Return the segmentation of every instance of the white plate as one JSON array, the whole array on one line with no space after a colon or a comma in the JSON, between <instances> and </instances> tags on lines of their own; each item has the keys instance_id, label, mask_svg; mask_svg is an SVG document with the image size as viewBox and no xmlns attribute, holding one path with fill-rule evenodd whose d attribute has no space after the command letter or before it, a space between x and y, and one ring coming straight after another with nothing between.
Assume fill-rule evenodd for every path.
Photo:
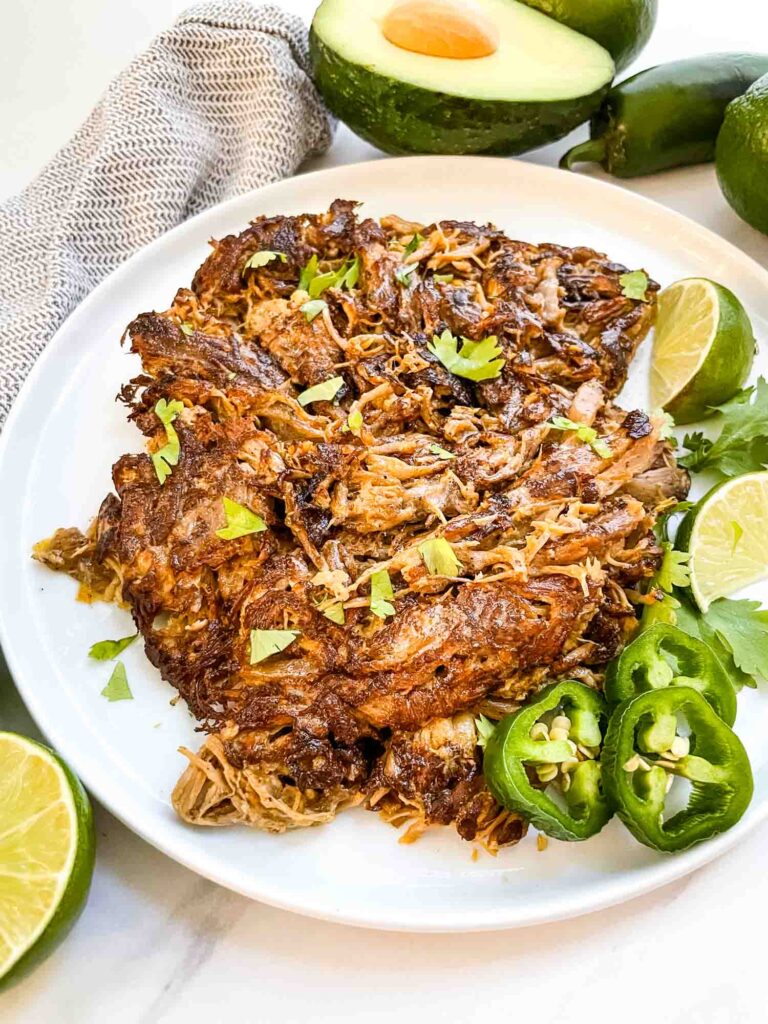
<instances>
[{"instance_id":1,"label":"white plate","mask_svg":"<svg viewBox=\"0 0 768 1024\"><path fill-rule=\"evenodd\" d=\"M723 837L672 858L658 855L635 843L616 821L597 838L583 844L553 843L541 854L531 836L518 847L472 861L472 848L448 830L435 830L413 846L398 845L396 832L368 811L345 812L330 826L274 837L244 829L196 829L179 822L169 804L169 793L184 763L176 748L181 743L194 747L199 739L184 705L169 706L173 693L134 644L124 656L135 701L110 704L100 696L111 665L89 661L86 651L95 640L126 635L133 628L128 614L110 606L76 604L74 583L30 561L31 545L61 525L85 526L110 487L110 466L123 451L141 451L141 438L113 397L139 365L118 346L123 327L140 311L167 308L178 286L187 285L207 251L206 240L241 230L254 215L321 211L335 196L363 200L366 214L396 213L426 222L443 217L494 222L516 238L593 246L631 267L645 266L663 285L688 274L712 277L735 290L748 308L759 339L768 338L768 273L729 244L681 216L632 193L588 178L500 158L424 158L379 161L301 176L233 200L193 218L135 256L97 288L61 328L37 364L14 407L0 443L0 534L4 543L0 591L0 639L16 683L38 723L100 801L137 833L186 866L234 890L277 906L333 920L380 928L446 931L503 928L573 916L636 896L689 872L726 850L768 813L768 700L752 691L741 694L738 730L748 746L756 775L755 799L741 823ZM648 342L633 369L626 405L644 404Z\"/></svg>"}]
</instances>

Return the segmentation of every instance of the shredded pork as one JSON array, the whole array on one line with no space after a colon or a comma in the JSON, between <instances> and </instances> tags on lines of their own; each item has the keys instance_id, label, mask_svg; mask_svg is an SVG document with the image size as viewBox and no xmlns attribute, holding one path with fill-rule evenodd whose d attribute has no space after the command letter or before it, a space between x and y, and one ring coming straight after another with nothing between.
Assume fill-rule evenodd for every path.
<instances>
[{"instance_id":1,"label":"shredded pork","mask_svg":"<svg viewBox=\"0 0 768 1024\"><path fill-rule=\"evenodd\" d=\"M478 711L498 718L551 678L570 675L600 686L601 667L620 650L637 620L627 595L654 572L661 556L652 532L657 508L688 489L653 418L613 403L636 348L653 322L657 285L651 281L645 303L623 296L619 278L626 269L593 250L516 242L492 227L446 220L427 226L392 217L359 220L352 202L337 200L326 214L257 218L242 234L224 238L166 312L140 314L126 332L144 370L120 394L152 453L166 444L166 432L154 409L160 399L184 403L175 421L181 459L161 485L149 455L124 455L113 467L113 485L89 530L62 529L35 549L37 559L80 580L83 597L121 601L133 614L150 660L181 695L207 737L177 783L172 802L183 819L199 825L247 824L273 832L327 822L345 807L363 803L415 837L429 825L448 825L493 850L520 840L526 823L498 807L484 784L474 721ZM447 370L427 345L445 329L472 340L496 336L505 362L499 377L476 384ZM358 256L359 277L352 287L330 287L321 294L326 306L309 322L301 308L310 296L297 288L302 269L316 255L320 274ZM222 540L224 496L264 518L266 531ZM461 565L455 576L430 575L418 546L433 538L446 538ZM296 640L279 653L251 665L251 630L296 630ZM384 568L393 582L395 615L379 619L369 609L371 575ZM338 375L344 383L333 401L298 402L302 391ZM594 427L605 448L551 426L553 415ZM282 254L257 268L244 267L254 252ZM323 614L341 602L343 625ZM360 429L349 429L353 412L363 417Z\"/></svg>"}]
</instances>

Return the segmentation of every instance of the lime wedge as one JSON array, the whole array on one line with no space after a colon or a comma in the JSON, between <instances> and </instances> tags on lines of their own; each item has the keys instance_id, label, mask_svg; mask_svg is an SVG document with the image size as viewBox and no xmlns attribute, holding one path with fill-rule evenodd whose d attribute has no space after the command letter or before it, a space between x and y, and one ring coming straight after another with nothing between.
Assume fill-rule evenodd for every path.
<instances>
[{"instance_id":1,"label":"lime wedge","mask_svg":"<svg viewBox=\"0 0 768 1024\"><path fill-rule=\"evenodd\" d=\"M71 928L85 904L92 876L95 844L91 808L86 794L78 780L57 756L46 747L13 733L0 732L0 991L15 982L46 957Z\"/></svg>"},{"instance_id":2,"label":"lime wedge","mask_svg":"<svg viewBox=\"0 0 768 1024\"><path fill-rule=\"evenodd\" d=\"M727 480L711 489L684 518L677 535L675 546L690 553L691 590L698 607L705 612L711 603L759 580L768 575L768 472L760 471Z\"/></svg>"},{"instance_id":3,"label":"lime wedge","mask_svg":"<svg viewBox=\"0 0 768 1024\"><path fill-rule=\"evenodd\" d=\"M710 406L720 404L730 398L746 381L753 361L755 345L751 324L743 307L734 294L724 287L704 278L686 278L660 292L651 366L651 404L670 413L677 423L690 423L705 416Z\"/></svg>"}]
</instances>

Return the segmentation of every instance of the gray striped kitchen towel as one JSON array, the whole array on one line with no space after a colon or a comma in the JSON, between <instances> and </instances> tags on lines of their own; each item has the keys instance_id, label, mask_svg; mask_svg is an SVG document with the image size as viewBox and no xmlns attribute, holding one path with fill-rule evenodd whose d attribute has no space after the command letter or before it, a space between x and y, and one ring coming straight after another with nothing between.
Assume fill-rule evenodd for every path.
<instances>
[{"instance_id":1,"label":"gray striped kitchen towel","mask_svg":"<svg viewBox=\"0 0 768 1024\"><path fill-rule=\"evenodd\" d=\"M98 282L136 250L195 213L228 197L292 174L307 156L321 152L331 143L332 123L309 77L306 28L300 20L274 6L262 6L242 0L213 0L191 7L117 77L79 131L21 194L0 204L0 425L4 420L24 377L60 323Z\"/></svg>"}]
</instances>

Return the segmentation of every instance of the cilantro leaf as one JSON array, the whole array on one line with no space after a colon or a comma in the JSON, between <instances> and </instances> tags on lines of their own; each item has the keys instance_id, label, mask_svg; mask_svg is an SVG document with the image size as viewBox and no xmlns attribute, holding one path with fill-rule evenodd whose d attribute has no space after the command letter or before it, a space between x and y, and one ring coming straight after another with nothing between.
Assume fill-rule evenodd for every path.
<instances>
[{"instance_id":1,"label":"cilantro leaf","mask_svg":"<svg viewBox=\"0 0 768 1024\"><path fill-rule=\"evenodd\" d=\"M276 259L286 264L287 258L284 253L275 251L264 250L253 253L244 264L243 271L250 269L256 269L265 266Z\"/></svg>"},{"instance_id":2,"label":"cilantro leaf","mask_svg":"<svg viewBox=\"0 0 768 1024\"><path fill-rule=\"evenodd\" d=\"M282 651L295 641L300 634L299 630L271 630L251 629L250 634L250 664L256 664Z\"/></svg>"},{"instance_id":3,"label":"cilantro leaf","mask_svg":"<svg viewBox=\"0 0 768 1024\"><path fill-rule=\"evenodd\" d=\"M418 263L412 263L408 264L403 264L396 268L395 273L396 280L403 286L408 287L412 282L412 278L414 273L418 267Z\"/></svg>"},{"instance_id":4,"label":"cilantro leaf","mask_svg":"<svg viewBox=\"0 0 768 1024\"><path fill-rule=\"evenodd\" d=\"M658 515L653 529L658 539L665 542L670 540L669 535L669 520L675 515L686 512L693 507L694 503L690 501L680 501L675 504Z\"/></svg>"},{"instance_id":5,"label":"cilantro leaf","mask_svg":"<svg viewBox=\"0 0 768 1024\"><path fill-rule=\"evenodd\" d=\"M623 296L634 300L643 301L647 300L646 292L649 284L649 280L646 273L641 270L623 273L619 278Z\"/></svg>"},{"instance_id":6,"label":"cilantro leaf","mask_svg":"<svg viewBox=\"0 0 768 1024\"><path fill-rule=\"evenodd\" d=\"M389 573L384 569L373 573L371 577L370 590L370 609L373 614L382 619L395 614L396 610L391 601L395 598Z\"/></svg>"},{"instance_id":7,"label":"cilantro leaf","mask_svg":"<svg viewBox=\"0 0 768 1024\"><path fill-rule=\"evenodd\" d=\"M496 723L492 721L482 714L475 719L475 725L478 738L477 745L484 749L496 728Z\"/></svg>"},{"instance_id":8,"label":"cilantro leaf","mask_svg":"<svg viewBox=\"0 0 768 1024\"><path fill-rule=\"evenodd\" d=\"M453 577L457 576L462 566L449 542L443 537L428 540L419 545L418 549L424 563L430 575L435 576L444 576Z\"/></svg>"},{"instance_id":9,"label":"cilantro leaf","mask_svg":"<svg viewBox=\"0 0 768 1024\"><path fill-rule=\"evenodd\" d=\"M704 618L707 627L713 631L730 652L737 667L749 675L757 675L768 680L768 609L761 609L759 602L750 600L719 599L711 604Z\"/></svg>"},{"instance_id":10,"label":"cilantro leaf","mask_svg":"<svg viewBox=\"0 0 768 1024\"><path fill-rule=\"evenodd\" d=\"M668 541L663 541L662 546L664 552L662 562L655 576L655 581L659 587L670 594L675 587L684 588L690 584L690 571L688 565L690 554L687 552L675 550L672 543Z\"/></svg>"},{"instance_id":11,"label":"cilantro leaf","mask_svg":"<svg viewBox=\"0 0 768 1024\"><path fill-rule=\"evenodd\" d=\"M434 455L443 460L451 460L456 459L456 455L446 450L436 443L429 444L429 452Z\"/></svg>"},{"instance_id":12,"label":"cilantro leaf","mask_svg":"<svg viewBox=\"0 0 768 1024\"><path fill-rule=\"evenodd\" d=\"M492 335L477 342L461 337L462 347L458 350L458 340L447 328L440 336L435 335L428 345L429 351L434 354L446 369L458 376L475 381L481 381L495 378L499 376L506 360L500 357L502 351L498 344L496 336Z\"/></svg>"},{"instance_id":13,"label":"cilantro leaf","mask_svg":"<svg viewBox=\"0 0 768 1024\"><path fill-rule=\"evenodd\" d=\"M101 691L101 695L105 697L110 702L114 702L124 700L132 700L133 696L128 683L126 671L123 663L118 661L115 666L105 688Z\"/></svg>"},{"instance_id":14,"label":"cilantro leaf","mask_svg":"<svg viewBox=\"0 0 768 1024\"><path fill-rule=\"evenodd\" d=\"M342 625L345 623L345 612L343 604L340 602L336 602L324 610L323 615L332 622Z\"/></svg>"},{"instance_id":15,"label":"cilantro leaf","mask_svg":"<svg viewBox=\"0 0 768 1024\"><path fill-rule=\"evenodd\" d=\"M316 273L317 265L316 261L311 276L307 277L306 288L311 298L316 299L328 288L333 287L350 289L355 286L359 278L360 268L360 259L357 255L348 259L337 269L320 274Z\"/></svg>"},{"instance_id":16,"label":"cilantro leaf","mask_svg":"<svg viewBox=\"0 0 768 1024\"><path fill-rule=\"evenodd\" d=\"M92 645L88 653L89 657L99 661L112 660L115 658L132 643L137 639L138 633L116 640L103 640Z\"/></svg>"},{"instance_id":17,"label":"cilantro leaf","mask_svg":"<svg viewBox=\"0 0 768 1024\"><path fill-rule=\"evenodd\" d=\"M307 322L310 323L327 308L327 303L321 299L315 299L305 302L300 308Z\"/></svg>"},{"instance_id":18,"label":"cilantro leaf","mask_svg":"<svg viewBox=\"0 0 768 1024\"><path fill-rule=\"evenodd\" d=\"M166 444L158 450L151 454L151 459L161 486L172 472L172 467L177 466L180 455L180 445L178 436L172 424L184 407L182 402L178 400L173 400L169 403L164 399L160 399L157 403L154 410L166 430Z\"/></svg>"},{"instance_id":19,"label":"cilantro leaf","mask_svg":"<svg viewBox=\"0 0 768 1024\"><path fill-rule=\"evenodd\" d=\"M761 470L768 464L768 382L761 376L755 386L743 389L727 402L716 407L712 410L722 417L722 430L717 439L712 441L699 432L684 436L683 445L691 453L679 459L679 463L688 469L697 472L707 469L714 469L728 477Z\"/></svg>"},{"instance_id":20,"label":"cilantro leaf","mask_svg":"<svg viewBox=\"0 0 768 1024\"><path fill-rule=\"evenodd\" d=\"M360 432L364 422L362 414L359 410L353 410L349 415L347 419L346 428L347 429L356 436L360 436Z\"/></svg>"},{"instance_id":21,"label":"cilantro leaf","mask_svg":"<svg viewBox=\"0 0 768 1024\"><path fill-rule=\"evenodd\" d=\"M566 417L556 416L550 421L550 425L560 430L574 431L579 439L590 446L600 457L605 459L612 457L612 451L606 442L598 436L597 431L588 425L571 420Z\"/></svg>"},{"instance_id":22,"label":"cilantro leaf","mask_svg":"<svg viewBox=\"0 0 768 1024\"><path fill-rule=\"evenodd\" d=\"M194 329L193 325L187 322L180 323L180 329L186 336L190 336L194 334Z\"/></svg>"},{"instance_id":23,"label":"cilantro leaf","mask_svg":"<svg viewBox=\"0 0 768 1024\"><path fill-rule=\"evenodd\" d=\"M232 540L251 534L266 531L267 526L264 520L250 509L226 497L222 498L227 526L216 531L216 536L224 540Z\"/></svg>"},{"instance_id":24,"label":"cilantro leaf","mask_svg":"<svg viewBox=\"0 0 768 1024\"><path fill-rule=\"evenodd\" d=\"M318 256L314 253L307 264L302 268L298 284L298 288L303 291L308 291L310 283L317 274L318 260Z\"/></svg>"},{"instance_id":25,"label":"cilantro leaf","mask_svg":"<svg viewBox=\"0 0 768 1024\"><path fill-rule=\"evenodd\" d=\"M404 249L404 255L407 256L414 252L425 242L425 238L418 232L416 232Z\"/></svg>"},{"instance_id":26,"label":"cilantro leaf","mask_svg":"<svg viewBox=\"0 0 768 1024\"><path fill-rule=\"evenodd\" d=\"M344 385L344 378L340 376L336 376L313 386L302 392L298 397L298 401L303 407L313 402L322 400L331 401Z\"/></svg>"}]
</instances>

